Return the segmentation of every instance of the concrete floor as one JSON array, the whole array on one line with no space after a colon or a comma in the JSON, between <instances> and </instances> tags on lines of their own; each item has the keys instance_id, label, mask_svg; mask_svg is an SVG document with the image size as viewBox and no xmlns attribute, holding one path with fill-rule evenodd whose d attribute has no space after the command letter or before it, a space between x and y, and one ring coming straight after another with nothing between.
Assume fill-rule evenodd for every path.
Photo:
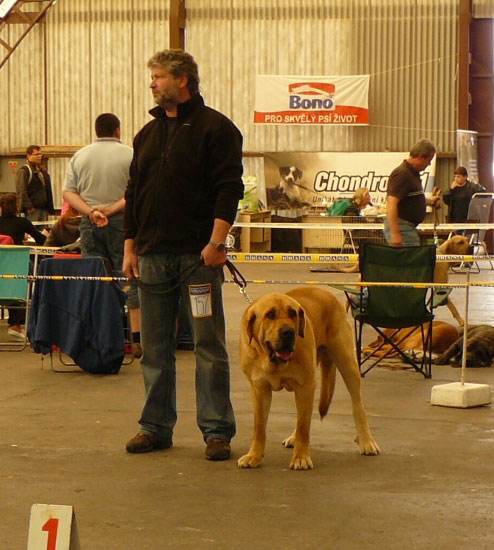
<instances>
[{"instance_id":1,"label":"concrete floor","mask_svg":"<svg viewBox=\"0 0 494 550\"><path fill-rule=\"evenodd\" d=\"M289 471L290 452L281 446L281 440L291 432L296 418L292 393L275 393L269 423L265 461L259 470L239 470L235 460L249 448L253 416L247 384L239 367L237 345L240 317L247 304L231 283L225 289L233 400L239 432L232 443L233 456L231 461L215 463L204 460L204 446L195 422L193 353L179 351L177 372L179 418L172 449L143 455L127 455L124 444L135 433L144 391L138 362L122 368L120 375L98 377L82 373L57 373L30 351L0 353L0 549L7 550L26 549L30 508L33 503L65 504L74 506L82 550L234 549L268 548L301 549L485 549L494 547L492 512L494 505L494 418L492 406L463 410L430 406L431 386L459 379L460 371L448 366L434 366L432 380L426 380L418 373L377 368L363 379L363 395L371 427L383 454L376 457L361 457L353 441L354 428L349 397L340 377L328 417L322 423L314 413L312 432L313 471ZM237 264L246 277L280 280L352 280L356 275L310 273L307 265L258 266ZM470 323L494 323L493 290L476 288L471 293ZM469 369L467 381L494 384L494 369ZM252 298L289 287L249 285L248 292ZM454 300L461 312L464 306L464 290L454 290ZM441 307L436 318L453 322L448 310ZM492 271L483 271L475 277L480 280L492 279ZM464 279L454 274L450 280Z\"/></svg>"}]
</instances>

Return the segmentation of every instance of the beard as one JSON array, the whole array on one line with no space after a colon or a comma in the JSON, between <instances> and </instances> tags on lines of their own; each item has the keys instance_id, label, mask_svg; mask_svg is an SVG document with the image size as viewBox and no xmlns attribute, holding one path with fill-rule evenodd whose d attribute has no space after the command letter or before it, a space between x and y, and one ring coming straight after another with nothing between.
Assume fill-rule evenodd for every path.
<instances>
[{"instance_id":1,"label":"beard","mask_svg":"<svg viewBox=\"0 0 494 550\"><path fill-rule=\"evenodd\" d=\"M155 101L161 108L165 109L169 109L175 107L179 102L178 97L175 96L168 93L163 93L157 95L154 97Z\"/></svg>"}]
</instances>

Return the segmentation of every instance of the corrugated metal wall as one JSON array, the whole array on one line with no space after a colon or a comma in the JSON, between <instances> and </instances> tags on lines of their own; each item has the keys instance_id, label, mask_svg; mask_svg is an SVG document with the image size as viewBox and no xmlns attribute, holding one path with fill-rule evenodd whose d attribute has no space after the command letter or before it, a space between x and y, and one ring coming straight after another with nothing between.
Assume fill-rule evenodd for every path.
<instances>
[{"instance_id":1,"label":"corrugated metal wall","mask_svg":"<svg viewBox=\"0 0 494 550\"><path fill-rule=\"evenodd\" d=\"M474 17L479 18L494 18L494 0L473 0L472 11Z\"/></svg>"},{"instance_id":2,"label":"corrugated metal wall","mask_svg":"<svg viewBox=\"0 0 494 550\"><path fill-rule=\"evenodd\" d=\"M419 138L427 136L434 140L442 151L455 151L455 127L457 44L456 35L458 2L454 0L404 2L400 0L216 0L209 1L187 0L187 46L199 62L204 93L208 101L227 113L240 125L246 140L246 149L253 151L294 150L333 150L343 151L406 150ZM253 125L254 96L252 92L256 74L335 74L372 74L369 94L371 127L356 128L342 127L269 127Z\"/></svg>"},{"instance_id":3,"label":"corrugated metal wall","mask_svg":"<svg viewBox=\"0 0 494 550\"><path fill-rule=\"evenodd\" d=\"M418 0L407 2L399 0L226 0L187 0L187 47L199 63L203 91L208 103L231 116L244 133L246 151L360 151L406 150L421 137L431 138L442 152L455 152L457 88L457 28L458 2L454 0ZM270 127L253 124L254 98L255 74L335 75L371 74L369 97L370 127ZM246 171L263 178L262 160L246 159Z\"/></svg>"},{"instance_id":4,"label":"corrugated metal wall","mask_svg":"<svg viewBox=\"0 0 494 550\"><path fill-rule=\"evenodd\" d=\"M102 112L114 112L122 120L122 140L130 145L136 132L149 118L147 111L154 105L148 88L149 76L146 62L155 51L168 47L168 3L161 0L62 0L49 11L46 24L36 25L0 72L0 94L9 100L0 102L0 120L4 131L0 131L0 155L33 143L38 144L83 146L94 138L94 118ZM56 204L61 205L61 188L68 158L50 158L49 166L54 184ZM4 30L10 43L25 29L23 25L10 25Z\"/></svg>"},{"instance_id":5,"label":"corrugated metal wall","mask_svg":"<svg viewBox=\"0 0 494 550\"><path fill-rule=\"evenodd\" d=\"M245 151L354 151L406 150L420 137L434 139L441 151L455 152L457 40L457 0L416 0L407 2L392 0L187 0L187 47L199 63L203 91L207 102L232 118L245 134ZM153 52L168 46L168 2L161 0L65 0L57 3L49 12L46 25L35 28L0 73L0 93L9 100L0 104L0 122L6 131L0 132L0 154L36 141L42 144L83 145L93 138L92 124L96 114L112 110L122 118L123 142L130 143L133 135L148 118L147 111L152 105L147 87L149 78L146 62ZM255 74L360 74L371 73L369 104L371 125L367 127L267 127L253 125ZM50 164L57 188L61 185L66 159L51 159ZM246 160L246 172L262 175L262 162L255 158ZM12 25L8 30L11 39L21 29Z\"/></svg>"}]
</instances>

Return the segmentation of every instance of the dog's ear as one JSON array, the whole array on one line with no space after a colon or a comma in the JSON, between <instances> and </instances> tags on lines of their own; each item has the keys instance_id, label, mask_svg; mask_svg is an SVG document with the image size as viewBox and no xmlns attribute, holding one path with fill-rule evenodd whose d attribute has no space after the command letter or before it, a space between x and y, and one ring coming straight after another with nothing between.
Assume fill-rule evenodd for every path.
<instances>
[{"instance_id":1,"label":"dog's ear","mask_svg":"<svg viewBox=\"0 0 494 550\"><path fill-rule=\"evenodd\" d=\"M254 324L256 320L256 316L255 312L252 307L251 310L253 311L249 311L247 317L247 321L246 330L249 340L249 344L251 343L252 339L254 336L254 329L253 331Z\"/></svg>"},{"instance_id":2,"label":"dog's ear","mask_svg":"<svg viewBox=\"0 0 494 550\"><path fill-rule=\"evenodd\" d=\"M302 178L303 174L303 172L298 168L296 168L295 174L298 178Z\"/></svg>"},{"instance_id":3,"label":"dog's ear","mask_svg":"<svg viewBox=\"0 0 494 550\"><path fill-rule=\"evenodd\" d=\"M444 248L443 253L445 254L449 254L451 253L451 249L453 245L453 238L449 238L445 243L443 243Z\"/></svg>"},{"instance_id":4,"label":"dog's ear","mask_svg":"<svg viewBox=\"0 0 494 550\"><path fill-rule=\"evenodd\" d=\"M290 168L287 166L283 166L279 168L279 172L280 176L284 177L289 174Z\"/></svg>"},{"instance_id":5,"label":"dog's ear","mask_svg":"<svg viewBox=\"0 0 494 550\"><path fill-rule=\"evenodd\" d=\"M298 335L302 338L304 337L305 331L306 319L304 310L300 307L298 311Z\"/></svg>"}]
</instances>

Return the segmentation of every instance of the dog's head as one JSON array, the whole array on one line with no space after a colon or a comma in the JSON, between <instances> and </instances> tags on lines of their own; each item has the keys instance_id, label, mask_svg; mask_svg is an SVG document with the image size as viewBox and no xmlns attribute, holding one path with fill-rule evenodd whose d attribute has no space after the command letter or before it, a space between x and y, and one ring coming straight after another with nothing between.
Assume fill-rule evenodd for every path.
<instances>
[{"instance_id":1,"label":"dog's head","mask_svg":"<svg viewBox=\"0 0 494 550\"><path fill-rule=\"evenodd\" d=\"M493 359L493 350L490 350L484 346L480 346L474 343L473 345L468 345L466 356L466 368L473 368L490 367ZM451 362L453 366L460 367L462 366L462 353L460 351Z\"/></svg>"},{"instance_id":2,"label":"dog's head","mask_svg":"<svg viewBox=\"0 0 494 550\"><path fill-rule=\"evenodd\" d=\"M470 243L467 237L459 235L455 235L443 243L437 250L439 254L469 255L473 253L473 247Z\"/></svg>"},{"instance_id":3,"label":"dog's head","mask_svg":"<svg viewBox=\"0 0 494 550\"><path fill-rule=\"evenodd\" d=\"M490 326L484 327L480 326L469 344L467 342L467 367L490 367L494 357L494 329Z\"/></svg>"},{"instance_id":4,"label":"dog's head","mask_svg":"<svg viewBox=\"0 0 494 550\"><path fill-rule=\"evenodd\" d=\"M282 179L286 182L290 184L294 184L303 177L303 172L298 168L294 166L284 166L279 168L279 173Z\"/></svg>"},{"instance_id":5,"label":"dog's head","mask_svg":"<svg viewBox=\"0 0 494 550\"><path fill-rule=\"evenodd\" d=\"M467 334L466 365L467 368L485 367L490 367L494 358L494 328L488 325L469 326ZM462 350L461 346L456 356L451 362L455 366L461 367L462 361Z\"/></svg>"},{"instance_id":6,"label":"dog's head","mask_svg":"<svg viewBox=\"0 0 494 550\"><path fill-rule=\"evenodd\" d=\"M250 346L253 342L267 354L270 363L277 365L287 363L291 360L296 344L296 338L304 338L306 318L304 310L297 301L286 295L272 293L257 300L245 311L243 324Z\"/></svg>"}]
</instances>

